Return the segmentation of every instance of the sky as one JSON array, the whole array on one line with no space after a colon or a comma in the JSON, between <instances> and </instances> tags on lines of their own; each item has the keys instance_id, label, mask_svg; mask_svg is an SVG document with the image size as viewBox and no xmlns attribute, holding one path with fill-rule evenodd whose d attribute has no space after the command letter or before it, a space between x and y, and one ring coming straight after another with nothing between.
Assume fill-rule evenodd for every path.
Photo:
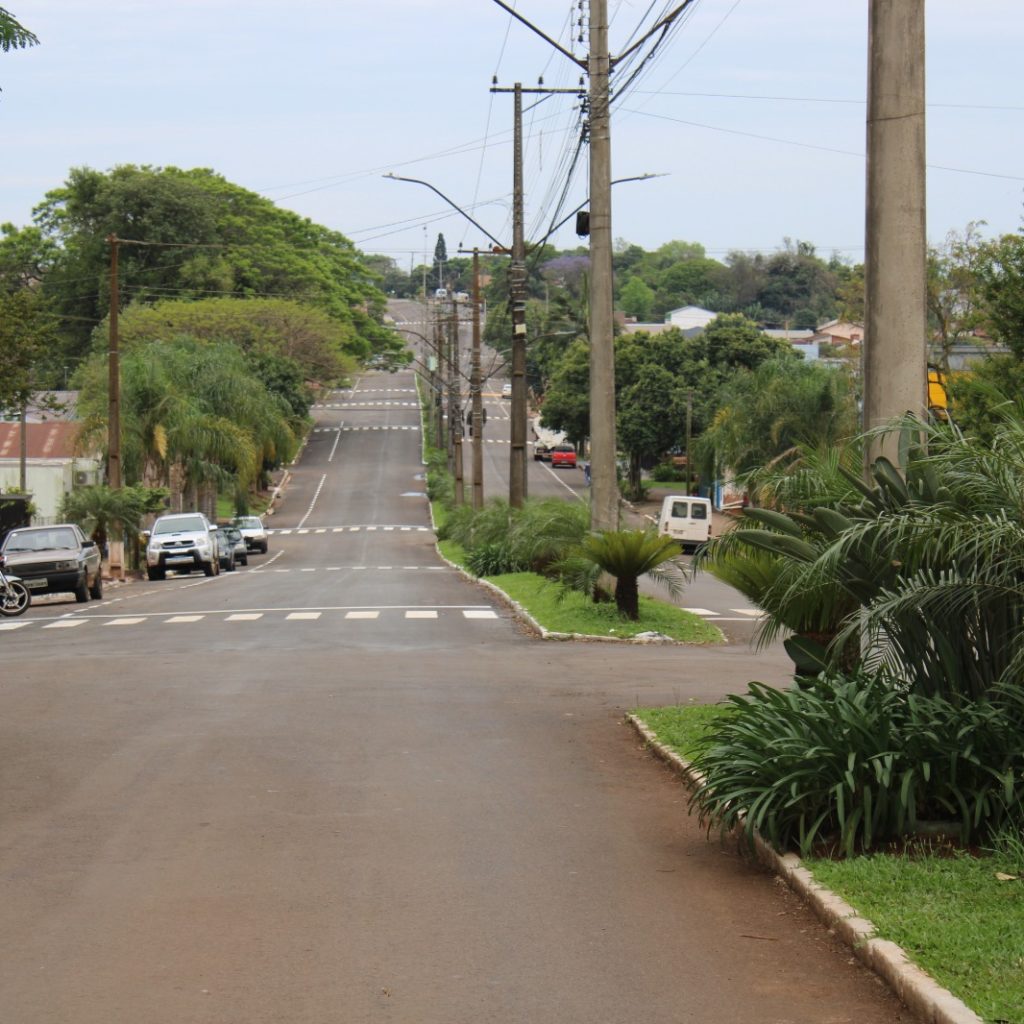
<instances>
[{"instance_id":1,"label":"sky","mask_svg":"<svg viewBox=\"0 0 1024 1024\"><path fill-rule=\"evenodd\" d=\"M490 92L491 83L573 89L581 69L490 0L244 0L3 0L3 4L40 39L39 47L0 54L0 220L26 226L35 205L77 165L106 170L120 164L212 168L227 179L349 237L363 252L388 254L404 269L432 256L438 233L444 233L449 254L461 245L487 247L491 240L425 186L385 179L387 172L428 181L502 243L511 244L512 95ZM611 135L614 178L660 175L613 189L613 236L649 249L678 238L701 243L717 259L734 250L773 252L788 238L812 243L821 256L863 259L868 0L693 0L684 17L629 85L636 63L616 69ZM1021 230L1024 210L1024 7L1019 0L927 0L927 91L928 233L933 244L979 220L987 236ZM563 93L524 97L526 237L535 241L587 198L587 148L577 158L579 97ZM516 0L516 11L582 59L580 0ZM609 0L611 54L621 53L677 4L656 0ZM579 246L572 220L548 239L559 248Z\"/></svg>"}]
</instances>

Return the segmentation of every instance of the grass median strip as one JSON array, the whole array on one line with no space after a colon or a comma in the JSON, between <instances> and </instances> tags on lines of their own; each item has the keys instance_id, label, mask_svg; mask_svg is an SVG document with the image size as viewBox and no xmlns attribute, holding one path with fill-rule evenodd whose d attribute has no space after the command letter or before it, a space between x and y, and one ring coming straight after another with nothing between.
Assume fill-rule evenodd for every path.
<instances>
[{"instance_id":1,"label":"grass median strip","mask_svg":"<svg viewBox=\"0 0 1024 1024\"><path fill-rule=\"evenodd\" d=\"M633 623L619 615L613 603L596 604L582 594L571 592L563 593L560 587L552 581L530 572L483 577L517 602L545 629L551 632L628 639L646 632L656 632L679 642L695 644L721 643L723 636L717 628L695 614L645 596L640 596L640 620ZM465 554L461 546L450 540L438 542L441 553L450 561L461 566L465 565Z\"/></svg>"},{"instance_id":2,"label":"grass median strip","mask_svg":"<svg viewBox=\"0 0 1024 1024\"><path fill-rule=\"evenodd\" d=\"M915 963L987 1021L1020 1024L1024 1021L1024 839L993 854L944 849L860 855L839 859L811 858L802 861L818 882L833 891L874 924L878 937L897 943ZM633 713L667 746L689 761L706 745L708 730L731 710L727 705L694 705L638 709Z\"/></svg>"}]
</instances>

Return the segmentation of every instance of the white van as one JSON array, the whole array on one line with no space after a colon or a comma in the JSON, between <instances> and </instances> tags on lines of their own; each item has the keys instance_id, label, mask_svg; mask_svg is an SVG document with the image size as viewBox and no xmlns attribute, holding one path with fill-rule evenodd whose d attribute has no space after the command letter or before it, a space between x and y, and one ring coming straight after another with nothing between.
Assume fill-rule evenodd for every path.
<instances>
[{"instance_id":1,"label":"white van","mask_svg":"<svg viewBox=\"0 0 1024 1024\"><path fill-rule=\"evenodd\" d=\"M667 536L680 542L684 550L695 549L709 540L711 536L711 501L706 498L682 495L669 495L664 498L659 518L658 529L659 534Z\"/></svg>"},{"instance_id":2,"label":"white van","mask_svg":"<svg viewBox=\"0 0 1024 1024\"><path fill-rule=\"evenodd\" d=\"M448 292L446 288L441 287L436 289L434 294L436 300L445 300L448 296Z\"/></svg>"}]
</instances>

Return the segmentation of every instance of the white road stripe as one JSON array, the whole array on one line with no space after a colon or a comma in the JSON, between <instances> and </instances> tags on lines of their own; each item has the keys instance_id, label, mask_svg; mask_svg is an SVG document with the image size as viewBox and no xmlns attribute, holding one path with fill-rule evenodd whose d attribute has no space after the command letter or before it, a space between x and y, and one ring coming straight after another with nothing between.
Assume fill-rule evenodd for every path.
<instances>
[{"instance_id":1,"label":"white road stripe","mask_svg":"<svg viewBox=\"0 0 1024 1024\"><path fill-rule=\"evenodd\" d=\"M405 619L435 619L439 616L436 610L407 610L405 613Z\"/></svg>"},{"instance_id":2,"label":"white road stripe","mask_svg":"<svg viewBox=\"0 0 1024 1024\"><path fill-rule=\"evenodd\" d=\"M286 617L287 620L316 620L320 618L322 614L321 612L291 612Z\"/></svg>"},{"instance_id":3,"label":"white road stripe","mask_svg":"<svg viewBox=\"0 0 1024 1024\"><path fill-rule=\"evenodd\" d=\"M169 624L184 623L191 623L199 621L203 619L204 615L177 615L166 619L165 622Z\"/></svg>"},{"instance_id":4,"label":"white road stripe","mask_svg":"<svg viewBox=\"0 0 1024 1024\"><path fill-rule=\"evenodd\" d=\"M66 619L44 625L42 628L50 629L57 628L70 628L79 626L85 623L87 620L83 618L79 618L77 619Z\"/></svg>"}]
</instances>

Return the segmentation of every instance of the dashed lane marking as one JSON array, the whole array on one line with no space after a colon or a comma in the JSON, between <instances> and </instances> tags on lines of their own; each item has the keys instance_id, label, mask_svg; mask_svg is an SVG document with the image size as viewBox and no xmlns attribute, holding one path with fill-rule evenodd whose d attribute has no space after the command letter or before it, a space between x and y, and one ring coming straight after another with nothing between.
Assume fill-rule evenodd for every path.
<instances>
[{"instance_id":1,"label":"dashed lane marking","mask_svg":"<svg viewBox=\"0 0 1024 1024\"><path fill-rule=\"evenodd\" d=\"M279 536L298 535L305 535L311 533L324 533L328 531L335 533L368 531L369 532L383 531L392 532L396 530L403 532L432 532L430 527L419 525L404 525L400 524L386 525L375 525L362 524L357 525L317 528L272 528L266 530L268 534Z\"/></svg>"}]
</instances>

